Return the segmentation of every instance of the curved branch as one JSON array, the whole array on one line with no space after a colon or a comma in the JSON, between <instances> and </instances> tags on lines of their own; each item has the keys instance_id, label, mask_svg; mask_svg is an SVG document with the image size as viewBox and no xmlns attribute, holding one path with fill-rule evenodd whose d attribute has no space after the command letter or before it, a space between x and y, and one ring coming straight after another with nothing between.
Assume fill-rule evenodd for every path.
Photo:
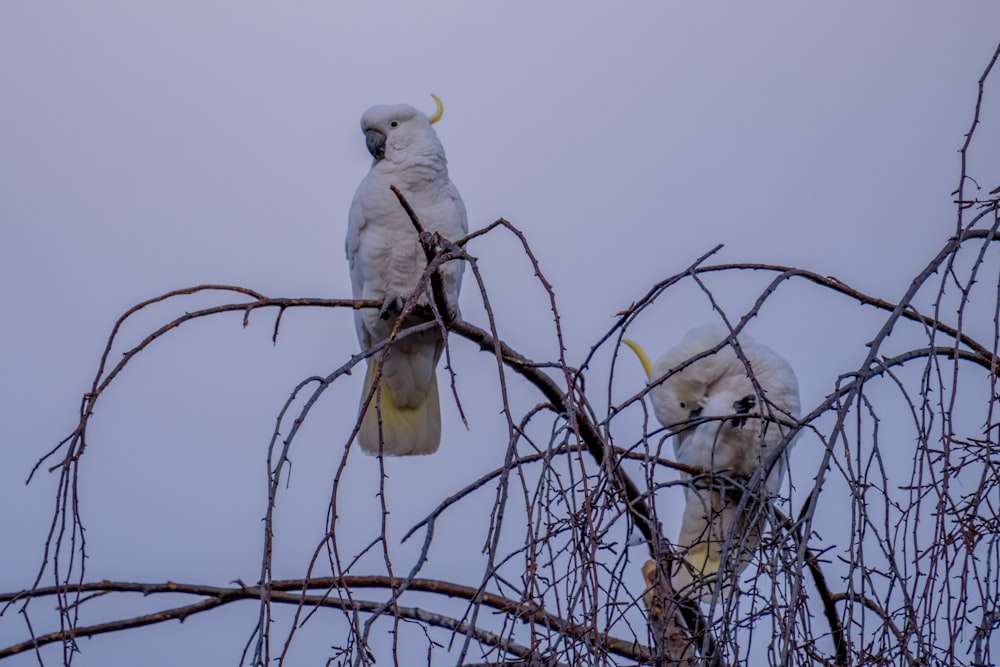
<instances>
[{"instance_id":1,"label":"curved branch","mask_svg":"<svg viewBox=\"0 0 1000 667\"><path fill-rule=\"evenodd\" d=\"M953 194L957 195L958 211L958 216L956 228L959 232L962 228L963 215L966 205L964 190L965 182L968 176L967 167L967 156L977 127L979 123L985 89L985 83L1000 55L1000 43L978 81L978 89L971 127L965 136L965 140L959 152L961 157L960 180L958 187Z\"/></svg>"},{"instance_id":2,"label":"curved branch","mask_svg":"<svg viewBox=\"0 0 1000 667\"><path fill-rule=\"evenodd\" d=\"M100 581L73 586L78 592L99 595L130 592L146 595L171 593L203 596L208 598L197 603L133 618L49 633L24 642L0 649L0 658L31 650L50 643L144 626L171 620L183 620L193 615L233 602L244 600L259 600L265 593L272 602L309 606L342 609L343 601L326 595L305 595L305 591L313 589L332 590L340 588L374 588L394 590L407 580L383 576L352 576L338 578L328 577L305 580L275 580L268 587L254 586L222 587L169 582L152 584L144 583ZM594 641L592 627L577 624L547 612L538 605L529 605L471 587L438 580L415 578L407 581L409 590L479 601L520 621L539 624L576 641ZM454 630L507 650L507 640L451 618L416 608L398 607L399 615ZM596 648L641 662L649 661L649 649L637 643L612 637L600 639ZM0 601L14 602L25 599L61 595L64 591L57 586L0 595ZM376 613L383 607L383 603L353 600L351 604L358 611Z\"/></svg>"},{"instance_id":3,"label":"curved branch","mask_svg":"<svg viewBox=\"0 0 1000 667\"><path fill-rule=\"evenodd\" d=\"M302 307L339 307L355 309L382 307L376 300L297 298L268 298L248 288L225 285L202 285L172 291L144 301L127 310L116 322L106 344L91 390L83 396L80 411L80 420L77 428L54 448L41 457L32 469L27 479L28 483L42 464L68 443L69 447L62 462L50 468L50 472L79 459L85 448L85 435L87 423L93 414L95 403L101 394L133 357L165 334L192 320L228 312L244 312L243 324L247 326L250 312L257 309L276 307L282 314L287 308ZM141 342L123 353L121 360L105 375L108 359L115 343L120 329L127 319L150 305L162 302L174 297L190 295L207 290L229 291L251 296L257 300L244 303L225 304L186 313L172 320L145 337Z\"/></svg>"}]
</instances>

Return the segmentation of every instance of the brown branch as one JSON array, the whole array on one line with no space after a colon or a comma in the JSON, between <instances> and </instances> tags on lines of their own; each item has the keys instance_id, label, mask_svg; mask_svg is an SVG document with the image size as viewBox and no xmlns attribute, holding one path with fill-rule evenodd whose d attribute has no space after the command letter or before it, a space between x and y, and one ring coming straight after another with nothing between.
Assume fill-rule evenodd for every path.
<instances>
[{"instance_id":1,"label":"brown branch","mask_svg":"<svg viewBox=\"0 0 1000 667\"><path fill-rule=\"evenodd\" d=\"M890 630L902 648L906 642L906 637L899 629L888 614L884 611L878 603L871 599L857 592L847 592L829 595L831 603L836 603L841 601L858 603L877 614Z\"/></svg>"},{"instance_id":2,"label":"brown branch","mask_svg":"<svg viewBox=\"0 0 1000 667\"><path fill-rule=\"evenodd\" d=\"M688 635L686 622L671 583L670 564L662 561L647 560L641 569L647 588L643 595L643 601L648 611L649 624L655 643L655 653L651 661L654 667L693 667L699 664L694 651L696 644Z\"/></svg>"},{"instance_id":3,"label":"brown branch","mask_svg":"<svg viewBox=\"0 0 1000 667\"><path fill-rule=\"evenodd\" d=\"M749 270L774 272L782 274L774 280L775 284L793 278L801 278L856 300L863 305L867 305L891 312L898 308L899 304L867 294L851 287L834 277L825 277L810 271L787 266L745 263L733 263L697 268L694 273L722 272L736 270ZM967 335L933 317L921 314L912 305L908 304L898 313L901 318L916 322L941 332L968 347L978 358L965 357L989 370L1000 371L1000 363L988 349ZM1000 240L999 236L980 230L971 230L960 237L949 239L949 246L953 243L960 243L966 240L988 238L993 241Z\"/></svg>"},{"instance_id":4,"label":"brown branch","mask_svg":"<svg viewBox=\"0 0 1000 667\"><path fill-rule=\"evenodd\" d=\"M977 127L980 122L980 117L985 89L985 83L1000 55L1000 43L996 49L978 81L977 99L974 108L973 118L970 129L965 136L965 140L959 152L961 157L960 174L960 181L958 187L953 194L957 196L958 206L956 230L960 234L963 226L963 214L966 207L964 191L965 182L968 177L967 166L967 156Z\"/></svg>"},{"instance_id":5,"label":"brown branch","mask_svg":"<svg viewBox=\"0 0 1000 667\"><path fill-rule=\"evenodd\" d=\"M196 603L143 616L41 635L32 640L0 649L0 659L54 642L139 627L171 620L183 620L190 616L232 602L244 600L259 600L265 593L273 602L319 607L342 608L343 601L324 595L306 595L306 591L314 589L329 591L337 589L368 588L395 590L406 581L410 590L469 600L479 599L484 604L523 622L537 623L576 641L591 641L594 635L591 627L577 624L549 613L539 606L516 601L472 587L439 580L416 578L405 580L398 578L372 575L364 576L325 577L306 580L275 580L268 587L254 586L224 587L168 582L152 584L146 583L102 581L81 584L73 587L77 592L100 594L133 592L147 595L172 593L203 596L209 598ZM648 648L634 642L607 636L595 648L639 661L648 661L650 653ZM46 587L12 593L0 593L0 602L11 602L63 594L61 587ZM459 626L441 621L445 617L421 610L411 611L399 606L400 615L425 621L455 630ZM360 611L375 613L385 604L354 600L351 604ZM468 634L474 629L467 627L460 632Z\"/></svg>"},{"instance_id":6,"label":"brown branch","mask_svg":"<svg viewBox=\"0 0 1000 667\"><path fill-rule=\"evenodd\" d=\"M396 196L417 232L419 241L425 255L426 261L429 267L435 259L441 252L437 249L444 239L438 232L430 233L424 229L415 212L399 189L394 185L390 185L390 189ZM431 292L438 311L442 314L445 325L455 316L456 310L455 305L449 303L443 287L443 279L436 267L431 270L430 276ZM464 255L460 248L459 255Z\"/></svg>"},{"instance_id":7,"label":"brown branch","mask_svg":"<svg viewBox=\"0 0 1000 667\"><path fill-rule=\"evenodd\" d=\"M45 645L57 642L72 642L81 637L86 637L113 632L122 631L173 620L183 621L190 616L218 607L241 598L218 596L189 605L128 619L103 623L43 634L21 643L0 648L0 659L39 648Z\"/></svg>"}]
</instances>

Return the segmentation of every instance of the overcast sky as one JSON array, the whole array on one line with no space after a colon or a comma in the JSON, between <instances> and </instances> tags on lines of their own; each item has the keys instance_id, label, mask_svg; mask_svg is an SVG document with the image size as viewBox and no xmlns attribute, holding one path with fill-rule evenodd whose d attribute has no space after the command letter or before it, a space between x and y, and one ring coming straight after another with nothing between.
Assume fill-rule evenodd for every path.
<instances>
[{"instance_id":1,"label":"overcast sky","mask_svg":"<svg viewBox=\"0 0 1000 667\"><path fill-rule=\"evenodd\" d=\"M18 590L32 583L52 512L56 478L44 474L24 487L32 463L72 429L111 327L129 305L169 290L208 282L242 285L272 296L348 297L351 289L342 245L351 195L371 163L357 122L371 104L406 102L430 111L433 91L446 105L438 130L474 229L503 216L524 231L557 296L570 362L577 364L622 308L717 244L726 244L714 261L791 263L889 299L898 298L954 227L959 148L971 122L977 82L1000 37L1000 3L980 2L696 3L402 3L116 2L61 3L10 1L0 4L0 263L6 318L0 330L0 416L5 427L0 446L0 591ZM349 311L286 312L277 345L270 344L273 314L255 313L245 330L238 314L195 323L165 336L130 366L98 404L80 474L81 504L88 541L88 579L225 582L257 579L266 488L265 449L281 404L299 379L332 371L358 349ZM389 500L398 503L396 538L448 494L501 462L506 439L489 355L455 344L455 365L470 431L446 404L442 448L434 458L390 462ZM330 389L304 429L280 515L276 577L297 578L323 532L332 475L357 408L361 377L356 374ZM876 322L852 304L833 314L817 292L792 290L749 329L754 336L786 356L799 373L804 407L814 406L859 359ZM235 664L256 612L250 606L217 612L217 618L85 641L78 665ZM503 337L531 358L555 358L548 301L511 237L500 234L474 245ZM690 287L650 311L631 332L656 356L712 314L704 298ZM992 87L969 171L987 191L1000 183L1000 86ZM346 494L357 506L357 522L377 521L377 464L357 454ZM161 308L124 329L126 346L186 310L224 300L216 295ZM738 315L755 294L752 280L719 280L718 295ZM0 618L0 646L27 638L21 617L11 612ZM637 364L619 370L617 398L641 389L644 378ZM461 300L466 317L485 324L471 280ZM816 349L811 334L843 330L844 346ZM540 400L515 378L510 388L525 409ZM810 451L804 442L796 453L809 476ZM36 664L26 655L10 664Z\"/></svg>"}]
</instances>

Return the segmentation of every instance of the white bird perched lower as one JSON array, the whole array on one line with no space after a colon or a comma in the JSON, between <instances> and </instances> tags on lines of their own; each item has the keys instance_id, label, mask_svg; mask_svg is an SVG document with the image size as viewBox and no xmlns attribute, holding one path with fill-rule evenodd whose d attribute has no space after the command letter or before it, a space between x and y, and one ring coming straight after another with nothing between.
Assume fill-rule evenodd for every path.
<instances>
[{"instance_id":1,"label":"white bird perched lower","mask_svg":"<svg viewBox=\"0 0 1000 667\"><path fill-rule=\"evenodd\" d=\"M746 489L746 493L726 493L719 481L688 479L685 507L677 547L684 562L676 566L671 576L674 590L691 597L704 599L714 590L708 584L721 569L726 579L737 578L759 546L766 513L761 497L774 497L781 487L791 443L782 446L801 410L796 376L789 364L772 350L740 335L739 347L750 366L753 380L731 344L684 367L684 363L729 339L729 329L721 325L705 325L692 330L653 365L637 343L625 340L641 359L651 386L649 394L657 418L663 426L679 431L674 446L678 462L728 476L732 481L747 482L762 465L771 465L770 470L761 470L764 489ZM660 382L672 370L674 374Z\"/></svg>"},{"instance_id":2,"label":"white bird perched lower","mask_svg":"<svg viewBox=\"0 0 1000 667\"><path fill-rule=\"evenodd\" d=\"M389 337L405 301L414 291L428 263L414 226L390 186L394 186L402 193L427 232L439 232L445 239L456 240L468 232L466 208L448 173L445 152L431 124L439 119L443 110L439 98L433 96L439 108L431 117L408 105L374 106L363 114L361 124L367 146L374 159L370 170L357 189L350 208L346 245L354 298L382 301L382 310L365 309L355 310L355 324L362 349L369 349ZM369 356L361 407L364 415L358 437L363 450L371 454L402 455L429 454L437 450L440 441L441 423L436 368L444 343L439 329L432 329L396 339L382 365L379 388L369 401L383 354ZM445 296L456 311L464 263L450 260L440 267ZM403 323L406 327L421 323L413 316ZM420 296L420 303L428 304L428 293Z\"/></svg>"}]
</instances>

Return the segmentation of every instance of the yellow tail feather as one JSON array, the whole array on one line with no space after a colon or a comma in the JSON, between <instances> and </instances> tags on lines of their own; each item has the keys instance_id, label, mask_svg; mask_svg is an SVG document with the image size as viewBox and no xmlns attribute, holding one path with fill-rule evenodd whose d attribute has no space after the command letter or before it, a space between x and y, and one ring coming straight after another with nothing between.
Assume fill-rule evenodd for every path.
<instances>
[{"instance_id":1,"label":"yellow tail feather","mask_svg":"<svg viewBox=\"0 0 1000 667\"><path fill-rule=\"evenodd\" d=\"M377 454L381 451L386 456L424 455L434 453L439 446L441 427L438 387L435 373L422 404L414 407L396 405L391 388L385 378L381 379L379 392L372 396L362 421L358 436L362 449L369 454ZM377 358L369 358L362 399L361 409L365 408L378 370ZM382 422L380 439L379 416Z\"/></svg>"}]
</instances>

